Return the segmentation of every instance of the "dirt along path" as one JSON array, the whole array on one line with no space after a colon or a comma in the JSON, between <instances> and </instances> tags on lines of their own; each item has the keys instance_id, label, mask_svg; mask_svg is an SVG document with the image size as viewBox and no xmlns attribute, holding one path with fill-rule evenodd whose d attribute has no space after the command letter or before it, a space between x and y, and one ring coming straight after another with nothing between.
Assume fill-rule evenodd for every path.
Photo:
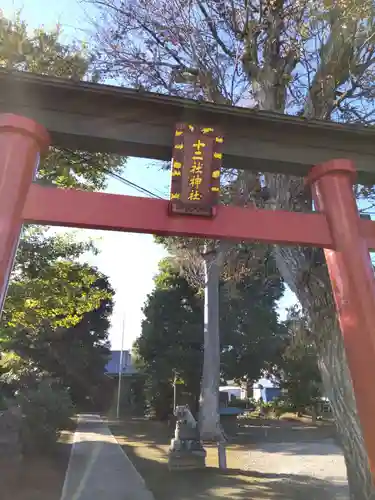
<instances>
[{"instance_id":1,"label":"dirt along path","mask_svg":"<svg viewBox=\"0 0 375 500\"><path fill-rule=\"evenodd\" d=\"M281 498L313 500L349 500L346 477L345 462L340 450L332 440L327 439L322 441L303 443L296 442L278 443L267 442L262 444L258 443L256 448L250 451L240 451L241 459L241 467L253 476L268 480L268 487L278 491Z\"/></svg>"},{"instance_id":2,"label":"dirt along path","mask_svg":"<svg viewBox=\"0 0 375 500\"><path fill-rule=\"evenodd\" d=\"M341 450L335 441L332 427L316 427L293 422L266 422L258 421L243 427L242 441L253 441L254 446L247 450L243 449L239 451L239 461L243 469L261 478L267 478L282 495L284 490L292 499L319 500L349 500L347 484L345 461Z\"/></svg>"},{"instance_id":3,"label":"dirt along path","mask_svg":"<svg viewBox=\"0 0 375 500\"><path fill-rule=\"evenodd\" d=\"M169 473L167 466L167 453L171 430L161 423L148 421L141 419L128 419L120 423L110 423L111 429L120 444L144 479L157 500L223 500L227 498L241 500L349 500L347 488L345 466L341 451L332 438L332 428L320 428L296 423L272 421L252 421L242 423L237 437L228 445L227 452L228 471L222 472L217 467L217 447L207 447L207 468L203 471L192 471L177 473Z\"/></svg>"}]
</instances>

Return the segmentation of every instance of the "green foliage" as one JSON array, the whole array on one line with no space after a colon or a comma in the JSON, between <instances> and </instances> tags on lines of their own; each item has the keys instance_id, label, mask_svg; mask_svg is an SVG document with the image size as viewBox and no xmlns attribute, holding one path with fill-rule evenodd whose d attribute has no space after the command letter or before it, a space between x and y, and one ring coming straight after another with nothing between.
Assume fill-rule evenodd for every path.
<instances>
[{"instance_id":1,"label":"green foliage","mask_svg":"<svg viewBox=\"0 0 375 500\"><path fill-rule=\"evenodd\" d=\"M8 408L7 401L5 395L0 392L0 412L6 410Z\"/></svg>"},{"instance_id":2,"label":"green foliage","mask_svg":"<svg viewBox=\"0 0 375 500\"><path fill-rule=\"evenodd\" d=\"M75 403L82 406L87 397L95 399L95 394L99 392L104 376L104 368L109 355L108 342L109 319L112 312L114 292L105 276L90 266L78 263L78 258L87 250L95 250L91 242L81 244L70 237L60 236L53 236L39 229L26 230L21 241L1 323L2 349L8 352L4 359L2 367L10 378L12 372L21 373L25 364L32 362L38 370L42 370L59 379L68 388Z\"/></svg>"},{"instance_id":3,"label":"green foliage","mask_svg":"<svg viewBox=\"0 0 375 500\"><path fill-rule=\"evenodd\" d=\"M92 286L107 293L107 297L103 297L97 305L90 311L85 312L78 323L66 328L54 328L43 322L37 330L20 329L5 343L5 347L18 353L23 359L32 361L40 370L45 371L61 381L64 386L69 388L69 392L75 404L81 409L92 409L90 405L95 406L96 399L100 399L100 391L105 383L104 369L109 355L108 333L109 323L109 317L113 310L112 290L106 278L92 270L92 274L96 275L96 281Z\"/></svg>"},{"instance_id":4,"label":"green foliage","mask_svg":"<svg viewBox=\"0 0 375 500\"><path fill-rule=\"evenodd\" d=\"M109 317L112 311L114 293L105 276L87 265L78 263L78 259L88 250L95 251L94 245L90 242L83 243L75 241L72 237L50 235L46 229L26 229L21 240L10 285L0 328L2 343L1 378L5 389L10 396L22 388L30 388L44 374L59 380L63 387L67 388L75 404L81 408L88 400L95 404L105 380L104 367L109 355L108 340Z\"/></svg>"},{"instance_id":5,"label":"green foliage","mask_svg":"<svg viewBox=\"0 0 375 500\"><path fill-rule=\"evenodd\" d=\"M302 316L298 309L295 308L290 310L286 323L288 333L288 337L285 345L282 350L280 361L281 387L286 390L286 400L290 407L294 411L300 413L315 405L321 394L322 383L318 365L318 359L315 345L312 341L306 318Z\"/></svg>"},{"instance_id":6,"label":"green foliage","mask_svg":"<svg viewBox=\"0 0 375 500\"><path fill-rule=\"evenodd\" d=\"M148 402L154 409L158 417L171 407L173 395L172 385L174 376L173 369L178 370L190 392L199 394L200 375L202 360L203 341L202 330L202 316L203 312L201 299L197 297L196 292L179 273L167 259L160 263L160 272L155 279L155 290L149 295L143 311L145 316L142 326L142 333L135 345L136 350L144 365L145 372L147 376L147 390Z\"/></svg>"},{"instance_id":7,"label":"green foliage","mask_svg":"<svg viewBox=\"0 0 375 500\"><path fill-rule=\"evenodd\" d=\"M261 415L265 416L269 416L273 410L274 406L272 402L267 402L261 401L259 405L259 411Z\"/></svg>"},{"instance_id":8,"label":"green foliage","mask_svg":"<svg viewBox=\"0 0 375 500\"><path fill-rule=\"evenodd\" d=\"M275 398L268 403L262 403L263 412L267 414L271 413L273 415L278 418L282 415L286 413L295 411L295 407L293 403L289 399L284 397L283 398Z\"/></svg>"},{"instance_id":9,"label":"green foliage","mask_svg":"<svg viewBox=\"0 0 375 500\"><path fill-rule=\"evenodd\" d=\"M142 362L149 381L149 393L152 397L152 405L164 408L171 405L173 393L172 384L175 370L183 381L185 391L198 398L203 359L203 299L198 289L192 286L180 272L172 259L165 259L160 264L160 271L155 280L155 290L149 295L144 308L145 319L142 326L142 334L136 342L135 349ZM273 361L279 342L279 338L283 331L277 321L276 307L275 303L281 293L281 282L277 280L266 283L261 279L246 277L235 286L235 293L227 293L223 284L220 307L222 340L222 378L227 379L245 379L249 381L256 379L267 363ZM160 406L156 401L161 400Z\"/></svg>"},{"instance_id":10,"label":"green foliage","mask_svg":"<svg viewBox=\"0 0 375 500\"><path fill-rule=\"evenodd\" d=\"M0 369L0 374L1 372L0 380L3 386L3 390L7 396L14 396L17 390L24 387L31 386L36 380L40 378L41 374L35 364L22 358L15 352L9 350L1 352Z\"/></svg>"},{"instance_id":11,"label":"green foliage","mask_svg":"<svg viewBox=\"0 0 375 500\"><path fill-rule=\"evenodd\" d=\"M10 71L25 71L45 75L76 80L90 79L90 56L84 46L62 44L60 40L62 32L58 24L54 30L48 32L41 28L29 32L27 25L18 14L13 21L5 18L0 15L0 67ZM95 153L51 147L48 155L41 160L37 176L37 181L45 185L54 185L66 188L76 188L90 190L103 190L106 185L106 178L108 174L121 172L124 166L124 159L119 156L105 153Z\"/></svg>"},{"instance_id":12,"label":"green foliage","mask_svg":"<svg viewBox=\"0 0 375 500\"><path fill-rule=\"evenodd\" d=\"M95 285L99 276L89 266L78 264L77 259L86 251L95 250L91 242L85 243L78 242L68 236L51 236L46 229L33 228L25 230L18 250L14 269L9 287L0 329L2 339L13 337L15 330L26 329L31 332L36 332L42 323L53 328L61 327L65 328L76 325L81 321L85 313L93 310L99 306L102 300L111 298L114 292Z\"/></svg>"},{"instance_id":13,"label":"green foliage","mask_svg":"<svg viewBox=\"0 0 375 500\"><path fill-rule=\"evenodd\" d=\"M9 70L25 71L52 76L82 80L88 72L89 66L89 58L84 46L68 46L63 44L59 41L62 31L58 24L54 31L48 32L41 28L36 29L29 33L27 24L23 21L18 12L13 21L0 16L0 67Z\"/></svg>"},{"instance_id":14,"label":"green foliage","mask_svg":"<svg viewBox=\"0 0 375 500\"><path fill-rule=\"evenodd\" d=\"M130 394L131 404L132 410L135 415L144 416L146 408L146 390L145 392L146 377L142 374L141 376L137 376L132 378L130 382Z\"/></svg>"},{"instance_id":15,"label":"green foliage","mask_svg":"<svg viewBox=\"0 0 375 500\"><path fill-rule=\"evenodd\" d=\"M227 407L233 407L237 408L246 409L248 408L249 404L248 400L246 400L238 398L232 398L228 403Z\"/></svg>"},{"instance_id":16,"label":"green foliage","mask_svg":"<svg viewBox=\"0 0 375 500\"><path fill-rule=\"evenodd\" d=\"M106 188L108 175L114 173L120 174L123 170L125 165L126 159L116 155L106 153L86 152L77 150L59 149L51 147L49 153L41 162L38 171L37 178L37 182L43 185L55 185L62 188L76 188L78 189L102 191Z\"/></svg>"},{"instance_id":17,"label":"green foliage","mask_svg":"<svg viewBox=\"0 0 375 500\"><path fill-rule=\"evenodd\" d=\"M60 430L68 427L74 411L74 407L67 388L62 385L60 381L52 377L47 373L39 369L37 365L31 360L20 356L14 352L2 352L0 367L1 374L0 381L3 395L20 407L22 416L21 427L21 441L24 452L51 451L56 443Z\"/></svg>"},{"instance_id":18,"label":"green foliage","mask_svg":"<svg viewBox=\"0 0 375 500\"><path fill-rule=\"evenodd\" d=\"M278 349L282 343L285 333L285 328L279 324L276 309L276 302L280 299L283 289L281 280L277 277L266 280L260 267L259 272L244 276L233 284L224 285L220 294L220 325L222 348L221 360L223 373L226 379L245 380L249 383L257 379L262 370L276 361ZM229 286L230 294L226 294L226 286Z\"/></svg>"},{"instance_id":19,"label":"green foliage","mask_svg":"<svg viewBox=\"0 0 375 500\"><path fill-rule=\"evenodd\" d=\"M21 407L23 416L21 428L21 440L23 449L25 453L39 451L51 451L55 445L60 431L69 427L71 418L74 413L74 408L67 389L65 388L55 380L48 378L44 378L31 387L24 387L17 394L16 401Z\"/></svg>"}]
</instances>

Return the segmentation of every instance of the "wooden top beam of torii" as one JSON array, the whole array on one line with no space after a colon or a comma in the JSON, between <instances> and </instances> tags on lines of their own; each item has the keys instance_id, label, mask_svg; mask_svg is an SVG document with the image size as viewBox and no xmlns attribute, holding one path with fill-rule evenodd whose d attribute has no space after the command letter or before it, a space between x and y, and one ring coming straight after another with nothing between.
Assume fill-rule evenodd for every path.
<instances>
[{"instance_id":1,"label":"wooden top beam of torii","mask_svg":"<svg viewBox=\"0 0 375 500\"><path fill-rule=\"evenodd\" d=\"M306 175L311 166L336 158L348 158L355 162L360 181L375 184L375 165L374 156L375 131L371 128L343 125L271 113L255 111L248 109L200 102L123 88L16 72L10 73L0 70L0 113L13 113L33 119L48 129L56 146L86 150L118 153L123 155L166 160L171 159L175 123L180 122L191 122L220 127L225 134L224 157L224 166L264 172L277 172L302 176Z\"/></svg>"}]
</instances>

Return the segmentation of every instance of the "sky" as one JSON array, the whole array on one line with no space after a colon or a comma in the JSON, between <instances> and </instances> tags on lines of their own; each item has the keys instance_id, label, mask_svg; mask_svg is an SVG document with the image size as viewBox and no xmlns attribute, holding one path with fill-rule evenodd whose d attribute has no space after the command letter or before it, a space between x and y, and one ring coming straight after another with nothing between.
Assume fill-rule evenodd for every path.
<instances>
[{"instance_id":1,"label":"sky","mask_svg":"<svg viewBox=\"0 0 375 500\"><path fill-rule=\"evenodd\" d=\"M120 349L122 344L122 332L124 331L124 348L131 348L134 341L141 332L142 308L147 296L153 290L153 278L158 270L158 262L167 255L162 247L154 243L152 235L145 235L114 232L60 229L64 232L75 232L78 239L93 238L100 251L99 255L85 255L85 261L95 266L109 277L112 286L116 292L114 313L111 320L110 339L113 349ZM59 4L46 0L1 0L1 10L6 17L12 18L17 10L22 9L21 17L28 25L30 29L43 26L46 30L60 24L63 30L62 41L68 43L74 39L89 41L90 28L88 19L94 15L86 3L76 0L63 0ZM158 194L163 193L164 197L168 197L169 187L169 173L160 171L154 163L149 160L130 158L127 163L123 176L134 183ZM118 181L111 178L106 192L117 194L142 196L140 193ZM288 290L278 305L281 319L285 316L285 308L291 306L295 301L295 296Z\"/></svg>"}]
</instances>

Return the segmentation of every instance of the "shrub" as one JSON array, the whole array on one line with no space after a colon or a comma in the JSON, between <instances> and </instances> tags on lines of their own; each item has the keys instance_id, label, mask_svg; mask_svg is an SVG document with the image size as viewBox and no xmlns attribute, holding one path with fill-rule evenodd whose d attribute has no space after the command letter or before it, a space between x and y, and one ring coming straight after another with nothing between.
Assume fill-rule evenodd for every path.
<instances>
[{"instance_id":1,"label":"shrub","mask_svg":"<svg viewBox=\"0 0 375 500\"><path fill-rule=\"evenodd\" d=\"M32 387L20 389L16 395L16 399L22 410L22 420L20 437L23 449L25 453L40 451L50 451L54 448L59 436L59 431L70 426L71 420L70 420L74 413L74 408L68 390L63 387L55 380L47 378L39 381Z\"/></svg>"},{"instance_id":2,"label":"shrub","mask_svg":"<svg viewBox=\"0 0 375 500\"><path fill-rule=\"evenodd\" d=\"M268 416L273 410L273 407L272 402L264 402L262 401L259 406L260 412L260 414L264 416Z\"/></svg>"},{"instance_id":3,"label":"shrub","mask_svg":"<svg viewBox=\"0 0 375 500\"><path fill-rule=\"evenodd\" d=\"M290 411L290 405L282 399L278 398L274 398L269 404L270 404L270 410L274 415L275 417L279 418L281 415Z\"/></svg>"},{"instance_id":4,"label":"shrub","mask_svg":"<svg viewBox=\"0 0 375 500\"><path fill-rule=\"evenodd\" d=\"M6 410L8 407L7 400L5 396L0 392L0 411Z\"/></svg>"},{"instance_id":5,"label":"shrub","mask_svg":"<svg viewBox=\"0 0 375 500\"><path fill-rule=\"evenodd\" d=\"M248 399L248 407L252 409L256 409L258 403L256 399L251 397L249 398Z\"/></svg>"},{"instance_id":6,"label":"shrub","mask_svg":"<svg viewBox=\"0 0 375 500\"><path fill-rule=\"evenodd\" d=\"M283 414L292 411L290 403L281 398L275 398L269 402L258 402L259 412L264 416L268 416L271 414L278 418Z\"/></svg>"},{"instance_id":7,"label":"shrub","mask_svg":"<svg viewBox=\"0 0 375 500\"><path fill-rule=\"evenodd\" d=\"M243 399L236 398L232 398L228 403L228 407L233 407L242 409L246 409L248 404L248 401Z\"/></svg>"},{"instance_id":8,"label":"shrub","mask_svg":"<svg viewBox=\"0 0 375 500\"><path fill-rule=\"evenodd\" d=\"M228 407L234 407L244 409L246 409L250 411L254 410L256 408L256 404L252 398L245 399L233 398L228 403Z\"/></svg>"}]
</instances>

